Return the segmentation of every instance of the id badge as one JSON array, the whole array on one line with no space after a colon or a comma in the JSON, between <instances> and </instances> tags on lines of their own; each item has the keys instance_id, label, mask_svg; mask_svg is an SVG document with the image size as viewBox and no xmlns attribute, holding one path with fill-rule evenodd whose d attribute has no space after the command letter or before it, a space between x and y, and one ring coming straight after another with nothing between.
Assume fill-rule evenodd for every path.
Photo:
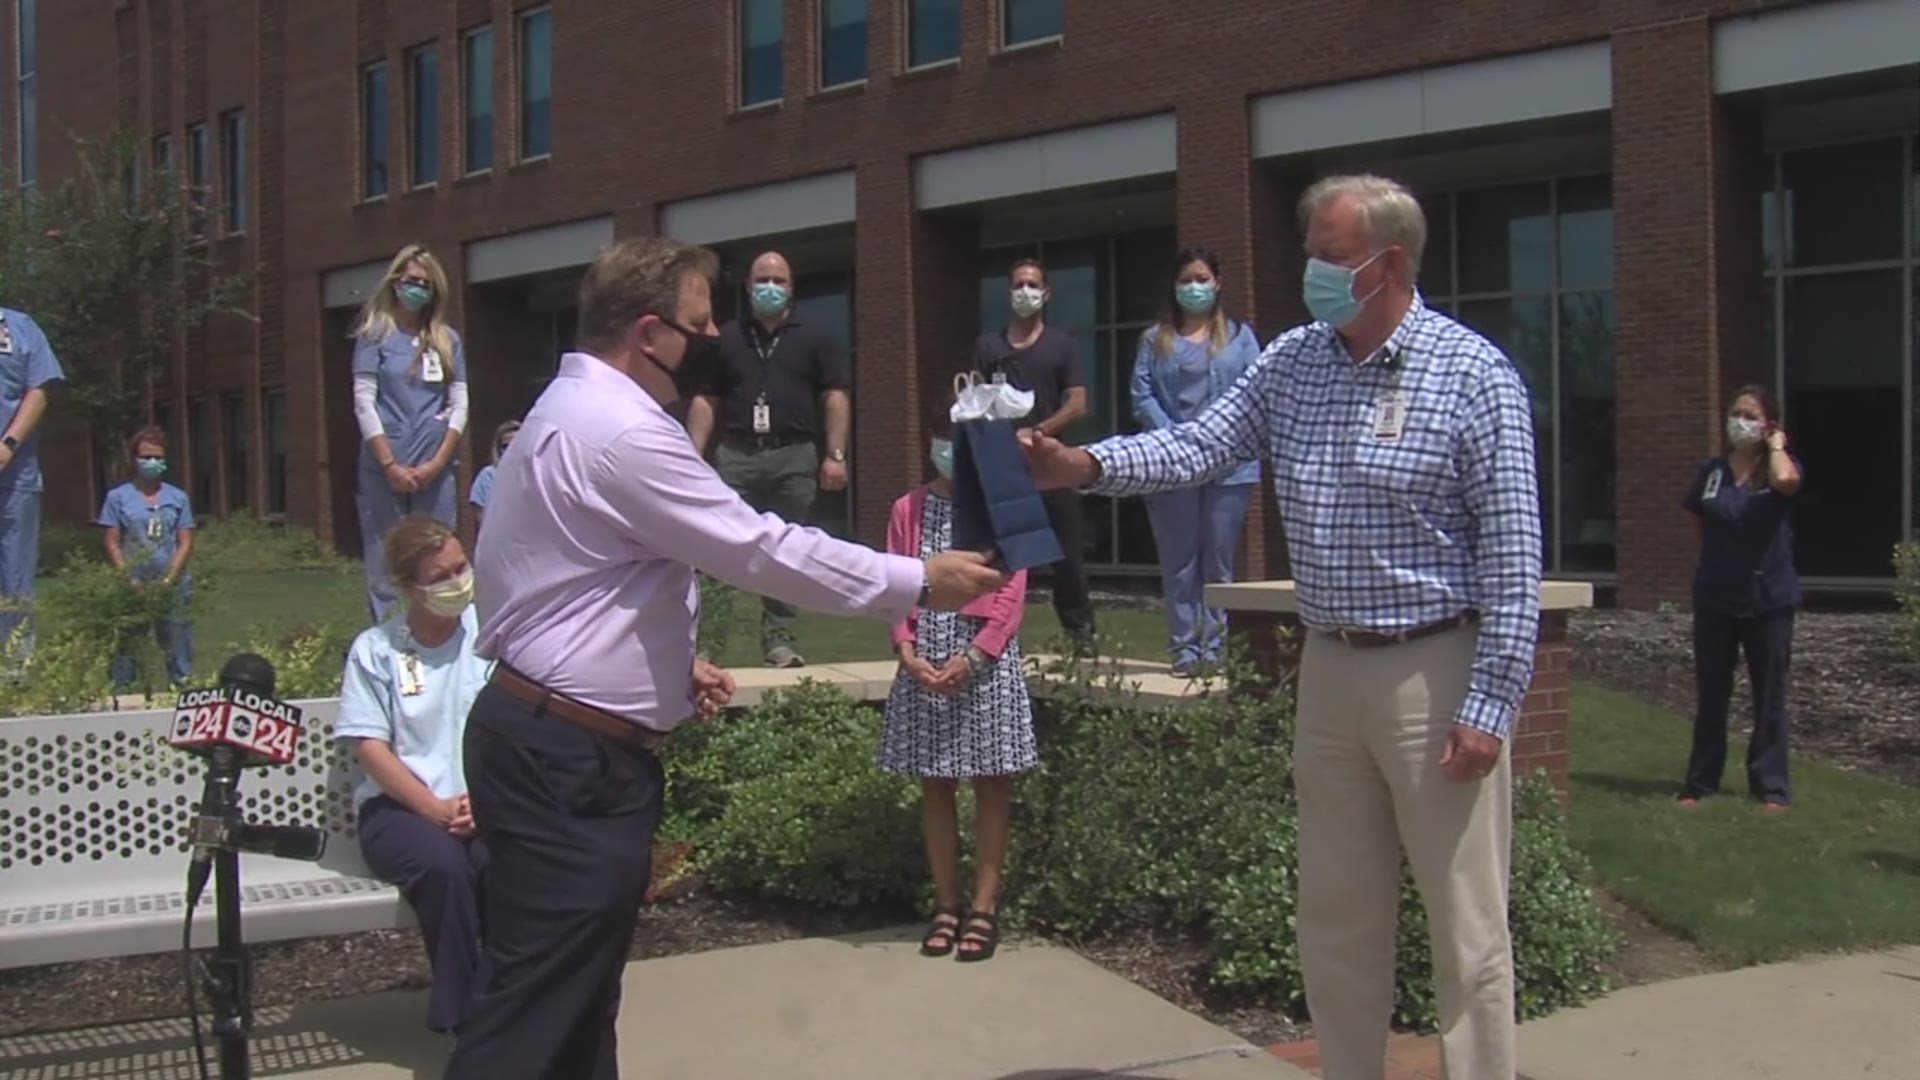
<instances>
[{"instance_id":1,"label":"id badge","mask_svg":"<svg viewBox=\"0 0 1920 1080\"><path fill-rule=\"evenodd\" d=\"M14 351L10 328L4 319L0 317L0 355L11 355Z\"/></svg>"},{"instance_id":2,"label":"id badge","mask_svg":"<svg viewBox=\"0 0 1920 1080\"><path fill-rule=\"evenodd\" d=\"M1722 474L1717 468L1709 475L1701 496L1701 503L1710 502L1715 499L1720 490L1722 482Z\"/></svg>"},{"instance_id":3,"label":"id badge","mask_svg":"<svg viewBox=\"0 0 1920 1080\"><path fill-rule=\"evenodd\" d=\"M164 524L158 513L149 515L147 526L147 536L149 540L158 541L164 539Z\"/></svg>"},{"instance_id":4,"label":"id badge","mask_svg":"<svg viewBox=\"0 0 1920 1080\"><path fill-rule=\"evenodd\" d=\"M427 383L439 383L445 380L445 370L441 359L435 350L428 349L421 356L421 373L423 381Z\"/></svg>"},{"instance_id":5,"label":"id badge","mask_svg":"<svg viewBox=\"0 0 1920 1080\"><path fill-rule=\"evenodd\" d=\"M402 653L395 656L396 675L399 691L402 696L418 696L424 692L424 679L418 655L410 653Z\"/></svg>"},{"instance_id":6,"label":"id badge","mask_svg":"<svg viewBox=\"0 0 1920 1080\"><path fill-rule=\"evenodd\" d=\"M770 407L764 402L758 402L753 406L752 417L752 427L755 434L762 435L769 434L771 430Z\"/></svg>"},{"instance_id":7,"label":"id badge","mask_svg":"<svg viewBox=\"0 0 1920 1080\"><path fill-rule=\"evenodd\" d=\"M1405 426L1409 406L1407 395L1399 391L1389 391L1380 395L1376 402L1375 420L1373 433L1376 441L1388 442L1397 441L1401 436Z\"/></svg>"}]
</instances>

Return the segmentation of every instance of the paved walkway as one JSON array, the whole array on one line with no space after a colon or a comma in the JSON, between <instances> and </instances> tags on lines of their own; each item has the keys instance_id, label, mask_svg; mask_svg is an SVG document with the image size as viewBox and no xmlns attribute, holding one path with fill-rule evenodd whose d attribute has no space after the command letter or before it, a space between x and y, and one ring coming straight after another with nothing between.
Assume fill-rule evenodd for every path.
<instances>
[{"instance_id":1,"label":"paved walkway","mask_svg":"<svg viewBox=\"0 0 1920 1080\"><path fill-rule=\"evenodd\" d=\"M909 928L894 932L746 947L635 963L628 968L620 1027L623 1073L634 1080L1294 1080L1319 1075L1311 1044L1260 1050L1064 949L1039 943L1007 945L996 959L976 966L919 958ZM1522 1027L1520 1071L1526 1080L1751 1080L1762 1076L1794 1080L1920 1080L1920 946L1777 965L1637 987ZM424 994L395 992L261 1011L256 1028L255 1076L317 1080L438 1080L449 1043L422 1030ZM0 1079L197 1080L184 1022L174 1020L0 1040ZM1440 1080L1436 1046L1431 1039L1396 1038L1391 1045L1391 1080Z\"/></svg>"},{"instance_id":2,"label":"paved walkway","mask_svg":"<svg viewBox=\"0 0 1920 1080\"><path fill-rule=\"evenodd\" d=\"M801 940L638 962L627 968L620 1025L622 1073L633 1080L1091 1080L1304 1080L1306 1073L1062 948L1039 944L1005 945L993 961L970 965L918 957L915 929L845 938ZM428 1080L439 1077L449 1045L418 1026L426 1008L421 992L395 992L264 1011L256 1024L256 1076L327 1080ZM0 1076L10 1080L196 1080L184 1022L171 1021L0 1040Z\"/></svg>"}]
</instances>

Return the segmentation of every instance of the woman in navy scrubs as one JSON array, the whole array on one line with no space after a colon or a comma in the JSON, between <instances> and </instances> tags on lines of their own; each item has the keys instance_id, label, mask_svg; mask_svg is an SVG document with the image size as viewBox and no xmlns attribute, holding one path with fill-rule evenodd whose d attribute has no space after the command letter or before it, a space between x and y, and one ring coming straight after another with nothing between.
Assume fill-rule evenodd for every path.
<instances>
[{"instance_id":1,"label":"woman in navy scrubs","mask_svg":"<svg viewBox=\"0 0 1920 1080\"><path fill-rule=\"evenodd\" d=\"M1727 722L1736 658L1744 652L1753 700L1753 730L1747 757L1748 789L1771 812L1789 807L1786 699L1794 612L1802 596L1792 557L1791 505L1802 483L1801 463L1788 453L1774 398L1766 388L1751 384L1736 391L1727 416L1728 452L1703 464L1681 504L1698 518L1702 544L1692 592L1697 701L1693 740L1680 802L1686 808L1719 790L1727 753Z\"/></svg>"}]
</instances>

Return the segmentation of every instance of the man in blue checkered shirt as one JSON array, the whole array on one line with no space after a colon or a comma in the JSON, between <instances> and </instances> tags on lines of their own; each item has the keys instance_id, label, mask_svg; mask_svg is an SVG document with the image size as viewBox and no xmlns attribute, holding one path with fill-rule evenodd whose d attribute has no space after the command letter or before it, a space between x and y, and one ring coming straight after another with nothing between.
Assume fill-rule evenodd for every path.
<instances>
[{"instance_id":1,"label":"man in blue checkered shirt","mask_svg":"<svg viewBox=\"0 0 1920 1080\"><path fill-rule=\"evenodd\" d=\"M1308 256L1303 298L1316 321L1283 333L1231 389L1189 424L1076 449L1036 433L1022 433L1040 487L1078 487L1109 495L1140 495L1208 482L1263 454L1271 460L1305 634L1299 677L1294 769L1300 816L1299 940L1310 1008L1329 1080L1376 1080L1382 1076L1392 999L1400 853L1403 846L1427 904L1447 1076L1477 1080L1514 1077L1514 991L1507 919L1511 774L1505 743L1533 673L1543 544L1530 397L1512 362L1484 337L1424 305L1415 284L1427 230L1420 206L1403 187L1373 176L1341 176L1319 181L1301 199Z\"/></svg>"}]
</instances>

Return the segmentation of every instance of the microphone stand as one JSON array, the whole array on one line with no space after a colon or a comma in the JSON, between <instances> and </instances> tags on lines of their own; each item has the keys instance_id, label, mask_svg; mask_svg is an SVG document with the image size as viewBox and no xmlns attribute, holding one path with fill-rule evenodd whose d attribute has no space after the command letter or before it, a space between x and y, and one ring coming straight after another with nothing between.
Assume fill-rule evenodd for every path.
<instances>
[{"instance_id":1,"label":"microphone stand","mask_svg":"<svg viewBox=\"0 0 1920 1080\"><path fill-rule=\"evenodd\" d=\"M216 902L217 941L214 959L207 962L204 989L210 1006L212 1034L218 1038L221 1080L251 1080L248 1035L251 1027L250 968L242 940L238 851L224 844L213 852ZM237 797L238 763L232 750L220 746L213 751L202 809L202 816L230 823L240 817Z\"/></svg>"}]
</instances>

